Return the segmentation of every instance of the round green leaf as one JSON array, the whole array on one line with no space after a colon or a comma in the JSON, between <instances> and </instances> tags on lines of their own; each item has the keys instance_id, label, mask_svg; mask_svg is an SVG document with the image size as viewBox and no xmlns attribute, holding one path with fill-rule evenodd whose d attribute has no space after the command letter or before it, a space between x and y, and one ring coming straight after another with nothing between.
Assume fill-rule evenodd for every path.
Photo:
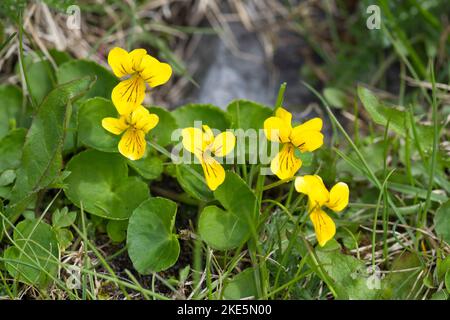
<instances>
[{"instance_id":1,"label":"round green leaf","mask_svg":"<svg viewBox=\"0 0 450 320\"><path fill-rule=\"evenodd\" d=\"M123 242L126 238L126 233L128 225L128 220L109 220L106 226L106 230L109 237L113 242L118 243Z\"/></svg>"},{"instance_id":2,"label":"round green leaf","mask_svg":"<svg viewBox=\"0 0 450 320\"><path fill-rule=\"evenodd\" d=\"M202 122L202 125L207 125L211 128L214 128L223 131L230 127L230 120L228 115L218 107L208 104L189 104L176 109L172 113L177 123L179 128L193 127L196 121Z\"/></svg>"},{"instance_id":3,"label":"round green leaf","mask_svg":"<svg viewBox=\"0 0 450 320\"><path fill-rule=\"evenodd\" d=\"M66 196L77 206L92 214L108 219L121 220L128 219L135 208L146 199L149 197L149 193L148 186L142 181L136 177L128 177L128 169L126 159L119 154L105 153L93 150L89 150L81 153L71 159L68 164L66 170L71 172L65 181L67 184L65 191Z\"/></svg>"},{"instance_id":4,"label":"round green leaf","mask_svg":"<svg viewBox=\"0 0 450 320\"><path fill-rule=\"evenodd\" d=\"M243 243L248 234L248 228L246 223L235 215L217 207L218 206L207 206L202 212L199 222L199 232L203 240L216 250L228 250L237 247Z\"/></svg>"},{"instance_id":5,"label":"round green leaf","mask_svg":"<svg viewBox=\"0 0 450 320\"><path fill-rule=\"evenodd\" d=\"M256 298L257 296L257 291L255 275L255 268L249 268L244 270L238 274L225 286L224 293L224 298L230 300L238 300L246 298L251 298L249 297Z\"/></svg>"},{"instance_id":6,"label":"round green leaf","mask_svg":"<svg viewBox=\"0 0 450 320\"><path fill-rule=\"evenodd\" d=\"M140 175L144 178L149 180L153 180L158 179L161 175L163 171L163 161L159 158L155 156L151 156L147 155L147 156L141 159L137 160L127 160L129 166L132 168Z\"/></svg>"},{"instance_id":7,"label":"round green leaf","mask_svg":"<svg viewBox=\"0 0 450 320\"><path fill-rule=\"evenodd\" d=\"M10 247L4 252L4 256L6 268L12 277L17 278L26 283L33 285L45 286L51 283L53 277L57 277L59 251L56 235L52 229L48 224L34 220L24 220L17 225L13 233L13 237L15 245Z\"/></svg>"},{"instance_id":8,"label":"round green leaf","mask_svg":"<svg viewBox=\"0 0 450 320\"><path fill-rule=\"evenodd\" d=\"M168 199L156 197L157 198L151 198L144 202L135 210L130 218L127 233L127 242L128 252L134 266L137 271L142 274L147 274L167 269L176 263L180 252L180 248L177 235L173 233L177 207L176 203Z\"/></svg>"},{"instance_id":9,"label":"round green leaf","mask_svg":"<svg viewBox=\"0 0 450 320\"><path fill-rule=\"evenodd\" d=\"M423 281L423 266L418 255L416 253L408 252L403 252L393 260L390 271L383 280L382 293L382 299L399 300L404 300L416 295L421 291L420 286L417 286L418 281Z\"/></svg>"},{"instance_id":10,"label":"round green leaf","mask_svg":"<svg viewBox=\"0 0 450 320\"><path fill-rule=\"evenodd\" d=\"M111 117L117 118L118 114L114 106L111 101L100 97L96 97L85 101L80 107L78 114L78 138L81 143L85 145L104 152L118 152L118 144L120 140L120 136L111 134L102 127L102 118Z\"/></svg>"},{"instance_id":11,"label":"round green leaf","mask_svg":"<svg viewBox=\"0 0 450 320\"><path fill-rule=\"evenodd\" d=\"M272 116L273 112L271 108L262 105L248 100L236 100L229 104L227 108L227 112L231 117L231 127L235 129L239 129L240 128L244 130L251 129L259 130L263 128L264 121L268 118Z\"/></svg>"},{"instance_id":12,"label":"round green leaf","mask_svg":"<svg viewBox=\"0 0 450 320\"><path fill-rule=\"evenodd\" d=\"M95 97L111 98L112 89L117 85L118 81L117 78L108 70L102 66L92 61L82 60L71 60L62 64L61 64L56 73L57 81L60 84L68 82L72 80L88 76L95 76L97 80L88 92L84 95L84 99Z\"/></svg>"},{"instance_id":13,"label":"round green leaf","mask_svg":"<svg viewBox=\"0 0 450 320\"><path fill-rule=\"evenodd\" d=\"M151 113L158 115L159 121L156 127L149 132L149 138L153 141L164 147L172 143L172 132L179 128L175 119L171 113L165 109L160 107L152 107L148 108Z\"/></svg>"},{"instance_id":14,"label":"round green leaf","mask_svg":"<svg viewBox=\"0 0 450 320\"><path fill-rule=\"evenodd\" d=\"M238 155L239 161L246 161L251 163L255 163L258 152L256 151L261 149L266 144L266 140L265 136L261 137L259 130L263 128L265 120L273 115L273 109L248 100L236 100L227 106L227 111L232 120L231 124L231 128L240 129L235 131L237 141L236 148L236 154ZM263 139L257 139L255 146L253 139L259 137ZM254 150L250 150L250 145L258 148ZM238 142L242 140L242 144Z\"/></svg>"},{"instance_id":15,"label":"round green leaf","mask_svg":"<svg viewBox=\"0 0 450 320\"><path fill-rule=\"evenodd\" d=\"M381 278L377 278L377 273L369 274L366 267L363 262L350 255L346 255L341 252L341 246L334 239L328 242L324 247L317 247L315 250L318 262L326 273L326 277L329 278L327 283L332 283L333 287L336 291L339 298L344 299L358 299L362 300L369 299L374 299L379 296L382 283ZM316 268L316 264L312 263L309 265L314 265L314 271L320 275Z\"/></svg>"},{"instance_id":16,"label":"round green leaf","mask_svg":"<svg viewBox=\"0 0 450 320\"><path fill-rule=\"evenodd\" d=\"M448 201L441 205L439 209L436 212L434 220L435 224L435 228L438 235L443 238L443 240L450 244L450 200L448 200Z\"/></svg>"},{"instance_id":17,"label":"round green leaf","mask_svg":"<svg viewBox=\"0 0 450 320\"><path fill-rule=\"evenodd\" d=\"M225 210L221 209L216 206L208 206L201 213L199 221L199 233L202 239L211 247L220 250L229 250L245 243L251 235L252 230L256 225L256 197L244 181L239 176L232 172L227 172L225 182L218 187L214 193L215 198L221 203Z\"/></svg>"}]
</instances>

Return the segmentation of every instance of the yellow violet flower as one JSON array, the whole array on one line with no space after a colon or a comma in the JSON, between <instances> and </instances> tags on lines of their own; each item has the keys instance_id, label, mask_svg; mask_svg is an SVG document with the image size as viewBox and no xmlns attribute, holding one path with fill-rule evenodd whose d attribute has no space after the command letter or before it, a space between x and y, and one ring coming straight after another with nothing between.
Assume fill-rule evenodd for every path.
<instances>
[{"instance_id":1,"label":"yellow violet flower","mask_svg":"<svg viewBox=\"0 0 450 320\"><path fill-rule=\"evenodd\" d=\"M144 156L146 148L146 144L145 135L159 123L159 117L155 114L151 114L144 106L139 106L138 108L126 115L122 115L118 118L107 117L102 120L102 127L113 134L118 135L123 134L118 145L118 149L121 154L131 160L138 160Z\"/></svg>"},{"instance_id":2,"label":"yellow violet flower","mask_svg":"<svg viewBox=\"0 0 450 320\"><path fill-rule=\"evenodd\" d=\"M267 138L272 141L282 144L282 149L271 162L271 171L276 174L280 180L292 178L302 165L302 161L295 156L295 149L298 149L302 152L311 152L317 149L323 145L323 134L320 132L323 124L321 118L315 118L293 128L291 123L293 115L281 107L276 110L276 115L265 120L264 125L264 131Z\"/></svg>"},{"instance_id":3,"label":"yellow violet flower","mask_svg":"<svg viewBox=\"0 0 450 320\"><path fill-rule=\"evenodd\" d=\"M169 64L160 62L155 58L147 54L146 49L136 49L129 52L119 47L115 47L108 53L108 62L117 78L127 78L121 81L112 91L112 100L118 111L121 115L128 114L133 111L141 105L145 97L146 83L152 88L163 84L167 82L172 74L172 70Z\"/></svg>"},{"instance_id":4,"label":"yellow violet flower","mask_svg":"<svg viewBox=\"0 0 450 320\"><path fill-rule=\"evenodd\" d=\"M334 237L336 229L334 221L320 208L324 205L335 212L340 212L348 205L349 199L349 189L346 183L339 182L332 187L330 191L327 190L320 176L316 175L306 175L301 177L297 177L295 181L295 187L297 191L308 196L309 204L310 218L314 226L316 237L320 246L324 246L328 241Z\"/></svg>"},{"instance_id":5,"label":"yellow violet flower","mask_svg":"<svg viewBox=\"0 0 450 320\"><path fill-rule=\"evenodd\" d=\"M213 158L212 154L218 157L223 157L230 153L234 149L236 140L235 136L230 132L222 132L215 137L211 129L207 125L203 125L202 129L193 127L182 129L182 142L185 149L194 154L201 164L203 169L207 185L213 191L222 184L225 178L225 171L222 165L217 160Z\"/></svg>"}]
</instances>

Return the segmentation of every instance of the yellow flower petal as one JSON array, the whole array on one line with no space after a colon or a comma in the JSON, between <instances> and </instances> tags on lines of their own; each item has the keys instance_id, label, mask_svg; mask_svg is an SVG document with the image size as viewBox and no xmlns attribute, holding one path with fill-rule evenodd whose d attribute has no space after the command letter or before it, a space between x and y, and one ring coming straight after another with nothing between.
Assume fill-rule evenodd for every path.
<instances>
[{"instance_id":1,"label":"yellow flower petal","mask_svg":"<svg viewBox=\"0 0 450 320\"><path fill-rule=\"evenodd\" d=\"M349 199L349 190L348 185L342 182L340 182L336 184L335 184L330 191L330 195L329 200L326 204L327 207L336 212L340 212L341 211L348 205Z\"/></svg>"},{"instance_id":2,"label":"yellow flower petal","mask_svg":"<svg viewBox=\"0 0 450 320\"><path fill-rule=\"evenodd\" d=\"M143 157L145 153L146 147L145 133L141 130L132 129L128 129L123 135L119 143L118 148L120 153L131 160L137 160Z\"/></svg>"},{"instance_id":3,"label":"yellow flower petal","mask_svg":"<svg viewBox=\"0 0 450 320\"><path fill-rule=\"evenodd\" d=\"M203 139L205 146L212 144L214 140L214 136L213 132L208 125L202 125L203 135Z\"/></svg>"},{"instance_id":4,"label":"yellow flower petal","mask_svg":"<svg viewBox=\"0 0 450 320\"><path fill-rule=\"evenodd\" d=\"M102 120L102 124L103 128L113 134L118 135L122 133L124 131L129 127L127 123L126 122L124 117L116 118L108 117L103 119Z\"/></svg>"},{"instance_id":5,"label":"yellow flower petal","mask_svg":"<svg viewBox=\"0 0 450 320\"><path fill-rule=\"evenodd\" d=\"M329 193L324 184L320 176L316 175L306 175L301 177L297 177L295 181L295 187L298 193L302 193L308 196L310 204L310 208L319 208L329 200Z\"/></svg>"},{"instance_id":6,"label":"yellow flower petal","mask_svg":"<svg viewBox=\"0 0 450 320\"><path fill-rule=\"evenodd\" d=\"M142 130L146 133L147 133L157 125L159 121L159 117L155 114L151 114L148 109L142 106L139 106L136 110L132 112L131 117L131 122L133 126L137 129Z\"/></svg>"},{"instance_id":7,"label":"yellow flower petal","mask_svg":"<svg viewBox=\"0 0 450 320\"><path fill-rule=\"evenodd\" d=\"M142 59L140 66L140 75L151 87L155 87L163 84L167 82L170 78L172 74L172 69L170 65L166 63L161 63L155 58L147 54Z\"/></svg>"},{"instance_id":8,"label":"yellow flower petal","mask_svg":"<svg viewBox=\"0 0 450 320\"><path fill-rule=\"evenodd\" d=\"M324 246L328 241L334 237L336 230L335 224L333 220L322 210L318 209L313 211L310 215L310 218L312 222L314 227L317 240L320 246Z\"/></svg>"},{"instance_id":9,"label":"yellow flower petal","mask_svg":"<svg viewBox=\"0 0 450 320\"><path fill-rule=\"evenodd\" d=\"M291 128L292 118L292 114L285 109L281 107L277 108L275 115L283 121L287 127Z\"/></svg>"},{"instance_id":10,"label":"yellow flower petal","mask_svg":"<svg viewBox=\"0 0 450 320\"><path fill-rule=\"evenodd\" d=\"M127 51L118 47L116 47L109 51L108 58L108 63L111 67L115 75L120 78L124 76L129 75L133 73L133 67L129 55Z\"/></svg>"},{"instance_id":11,"label":"yellow flower petal","mask_svg":"<svg viewBox=\"0 0 450 320\"><path fill-rule=\"evenodd\" d=\"M221 157L225 156L231 152L234 149L236 141L236 137L230 132L222 132L215 137L211 150L216 156Z\"/></svg>"},{"instance_id":12,"label":"yellow flower petal","mask_svg":"<svg viewBox=\"0 0 450 320\"><path fill-rule=\"evenodd\" d=\"M120 82L112 91L112 101L119 113L119 114L123 115L128 114L133 111L140 106L144 99L145 95L145 83L140 77L135 75L128 79Z\"/></svg>"},{"instance_id":13,"label":"yellow flower petal","mask_svg":"<svg viewBox=\"0 0 450 320\"><path fill-rule=\"evenodd\" d=\"M129 58L134 72L139 71L142 61L143 57L146 55L147 51L144 49L133 49L128 55Z\"/></svg>"},{"instance_id":14,"label":"yellow flower petal","mask_svg":"<svg viewBox=\"0 0 450 320\"><path fill-rule=\"evenodd\" d=\"M204 134L202 130L198 128L192 127L188 128L186 128L182 130L182 143L184 148L190 152L194 154L201 159L202 157L203 152L205 149L205 145L203 139Z\"/></svg>"},{"instance_id":15,"label":"yellow flower petal","mask_svg":"<svg viewBox=\"0 0 450 320\"><path fill-rule=\"evenodd\" d=\"M318 117L311 119L300 125L294 128L296 128L300 131L321 131L323 126L323 122L321 118L316 118Z\"/></svg>"},{"instance_id":16,"label":"yellow flower petal","mask_svg":"<svg viewBox=\"0 0 450 320\"><path fill-rule=\"evenodd\" d=\"M295 156L295 150L292 144L289 143L284 145L282 149L275 157L271 162L271 168L272 172L278 176L280 180L292 178L300 168L303 162Z\"/></svg>"},{"instance_id":17,"label":"yellow flower petal","mask_svg":"<svg viewBox=\"0 0 450 320\"><path fill-rule=\"evenodd\" d=\"M209 156L205 156L207 157L203 157L202 166L204 173L207 185L212 191L216 190L218 186L222 184L225 179L225 171L221 164L213 158Z\"/></svg>"},{"instance_id":18,"label":"yellow flower petal","mask_svg":"<svg viewBox=\"0 0 450 320\"><path fill-rule=\"evenodd\" d=\"M323 135L320 131L322 128L322 120L319 118L314 118L300 125L293 128L290 136L291 142L303 152L311 152L317 149L323 145Z\"/></svg>"},{"instance_id":19,"label":"yellow flower petal","mask_svg":"<svg viewBox=\"0 0 450 320\"><path fill-rule=\"evenodd\" d=\"M266 119L264 123L264 132L266 136L270 141L282 143L286 143L290 141L291 127L286 126L285 122L281 118L275 117L271 117Z\"/></svg>"}]
</instances>

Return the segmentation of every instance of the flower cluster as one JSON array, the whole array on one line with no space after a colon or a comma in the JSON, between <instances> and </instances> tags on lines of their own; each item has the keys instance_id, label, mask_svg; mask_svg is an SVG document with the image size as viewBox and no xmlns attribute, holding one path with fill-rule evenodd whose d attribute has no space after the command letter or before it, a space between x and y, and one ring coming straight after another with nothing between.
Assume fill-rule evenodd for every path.
<instances>
[{"instance_id":1,"label":"flower cluster","mask_svg":"<svg viewBox=\"0 0 450 320\"><path fill-rule=\"evenodd\" d=\"M297 148L301 153L314 151L323 145L323 135L321 131L323 124L321 118L315 118L292 128L292 114L280 107L276 111L275 116L267 119L264 123L264 130L267 138L282 145L281 151L277 154L271 162L271 171L281 179L290 179L294 177L302 165L302 161L294 154ZM295 178L295 187L298 192L308 196L309 216L313 224L318 242L320 246L324 246L328 241L334 237L336 229L333 220L321 209L323 205L336 212L340 212L347 206L349 197L349 191L348 186L342 182L337 183L329 192L326 188L320 176L316 175L307 175Z\"/></svg>"},{"instance_id":2,"label":"flower cluster","mask_svg":"<svg viewBox=\"0 0 450 320\"><path fill-rule=\"evenodd\" d=\"M115 75L123 80L112 91L112 101L120 117L116 118L107 117L102 120L102 127L113 134L122 136L118 145L118 149L121 154L131 160L139 160L145 155L146 143L145 135L158 124L159 120L158 116L149 112L142 104L145 96L146 84L151 88L164 84L168 81L172 73L170 65L160 62L149 54L143 49L138 49L128 52L120 48L114 48L109 52L108 61ZM293 179L303 164L297 153L313 152L323 145L324 136L321 132L323 124L321 118L314 118L302 124L292 127L292 114L280 106L275 110L275 115L265 120L264 125L264 132L268 140L281 144L281 149L271 161L270 169L279 179L288 181ZM295 187L298 192L304 194L308 197L308 213L313 225L319 245L323 246L334 237L336 230L335 224L328 214L322 209L324 206L335 212L340 212L348 205L349 197L349 188L345 183L339 182L328 191L319 175L306 175L295 177ZM236 138L233 133L226 131L215 135L209 126L204 125L200 128L190 127L182 129L182 142L184 149L193 154L201 164L207 185L212 191L216 190L225 180L226 173L224 167L217 161L217 157L222 158L229 154L235 148Z\"/></svg>"},{"instance_id":3,"label":"flower cluster","mask_svg":"<svg viewBox=\"0 0 450 320\"><path fill-rule=\"evenodd\" d=\"M111 95L112 101L119 114L119 118L104 118L102 122L102 126L111 133L117 135L123 134L118 146L119 152L124 156L132 160L137 160L141 158L145 155L146 145L145 135L158 124L159 120L158 116L149 112L142 104L145 97L146 83L151 88L161 85L167 82L172 74L172 70L169 64L160 62L156 59L148 54L145 49L136 49L128 52L121 48L115 47L109 53L108 58L108 62L117 77L123 79L113 90Z\"/></svg>"}]
</instances>

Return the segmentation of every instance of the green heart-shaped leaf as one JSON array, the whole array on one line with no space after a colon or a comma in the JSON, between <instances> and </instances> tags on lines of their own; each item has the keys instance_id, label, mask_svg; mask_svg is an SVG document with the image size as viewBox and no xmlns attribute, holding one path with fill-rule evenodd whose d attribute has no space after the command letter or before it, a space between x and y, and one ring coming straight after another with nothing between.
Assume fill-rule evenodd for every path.
<instances>
[{"instance_id":1,"label":"green heart-shaped leaf","mask_svg":"<svg viewBox=\"0 0 450 320\"><path fill-rule=\"evenodd\" d=\"M135 268L140 274L147 274L167 269L176 263L179 255L180 248L177 236L173 231L177 208L176 203L168 199L156 197L148 199L135 209L129 221L127 239L128 252Z\"/></svg>"},{"instance_id":2,"label":"green heart-shaped leaf","mask_svg":"<svg viewBox=\"0 0 450 320\"><path fill-rule=\"evenodd\" d=\"M149 180L153 180L158 179L161 175L163 171L163 161L159 158L155 156L151 156L147 154L144 158L137 160L127 160L129 166L132 168L140 175L144 178Z\"/></svg>"},{"instance_id":3,"label":"green heart-shaped leaf","mask_svg":"<svg viewBox=\"0 0 450 320\"><path fill-rule=\"evenodd\" d=\"M128 219L135 208L141 203L149 197L149 193L148 186L137 177L128 177L128 169L126 159L119 154L105 153L93 150L88 150L77 155L70 160L67 166L66 170L72 172L65 181L67 184L65 191L66 196L77 206L92 214L108 219L121 220Z\"/></svg>"},{"instance_id":4,"label":"green heart-shaped leaf","mask_svg":"<svg viewBox=\"0 0 450 320\"><path fill-rule=\"evenodd\" d=\"M416 284L422 282L424 278L424 267L422 264L421 259L416 253L405 251L396 257L392 263L390 271L383 280L382 293L382 298L392 300L403 300L410 299L420 293L422 289Z\"/></svg>"},{"instance_id":5,"label":"green heart-shaped leaf","mask_svg":"<svg viewBox=\"0 0 450 320\"><path fill-rule=\"evenodd\" d=\"M273 113L273 109L254 102L247 100L235 100L228 105L227 110L228 114L230 115L232 120L231 127L235 129L241 129L245 130L252 129L258 130L263 128L264 122L267 118L271 117Z\"/></svg>"},{"instance_id":6,"label":"green heart-shaped leaf","mask_svg":"<svg viewBox=\"0 0 450 320\"><path fill-rule=\"evenodd\" d=\"M109 237L114 243L119 243L125 240L126 238L126 233L128 226L128 220L109 220L106 227L106 230Z\"/></svg>"},{"instance_id":7,"label":"green heart-shaped leaf","mask_svg":"<svg viewBox=\"0 0 450 320\"><path fill-rule=\"evenodd\" d=\"M231 127L237 129L235 133L237 140L236 149L236 153L239 162L243 162L256 163L258 150L264 150L266 143L266 137L258 131L263 128L265 120L273 115L273 109L248 100L236 100L227 106L227 111L232 120ZM256 149L249 150L251 147Z\"/></svg>"},{"instance_id":8,"label":"green heart-shaped leaf","mask_svg":"<svg viewBox=\"0 0 450 320\"><path fill-rule=\"evenodd\" d=\"M117 84L118 82L117 78L108 70L102 66L92 61L82 60L71 60L60 65L56 73L57 81L60 84L64 83L87 76L96 77L96 81L89 91L83 96L83 99L88 99L94 97L110 98L112 90Z\"/></svg>"},{"instance_id":9,"label":"green heart-shaped leaf","mask_svg":"<svg viewBox=\"0 0 450 320\"><path fill-rule=\"evenodd\" d=\"M102 127L102 118L111 117L117 118L118 114L114 106L111 101L100 97L89 99L82 103L78 111L78 138L81 143L85 145L104 152L118 152L118 144L120 140L120 136L111 134Z\"/></svg>"},{"instance_id":10,"label":"green heart-shaped leaf","mask_svg":"<svg viewBox=\"0 0 450 320\"><path fill-rule=\"evenodd\" d=\"M171 113L165 109L160 107L151 107L147 109L152 113L158 115L159 121L156 127L149 132L149 139L155 142L164 147L168 145L173 143L172 138L172 134L178 127L177 123L175 119Z\"/></svg>"},{"instance_id":11,"label":"green heart-shaped leaf","mask_svg":"<svg viewBox=\"0 0 450 320\"><path fill-rule=\"evenodd\" d=\"M257 298L257 291L255 273L255 268L247 268L232 278L226 285L224 289L224 298L230 300L238 300L252 297L253 298Z\"/></svg>"},{"instance_id":12,"label":"green heart-shaped leaf","mask_svg":"<svg viewBox=\"0 0 450 320\"><path fill-rule=\"evenodd\" d=\"M176 109L172 113L177 123L179 128L193 127L196 121L202 122L202 125L207 125L211 128L214 128L223 131L230 127L230 120L228 115L218 107L208 104L189 104Z\"/></svg>"},{"instance_id":13,"label":"green heart-shaped leaf","mask_svg":"<svg viewBox=\"0 0 450 320\"><path fill-rule=\"evenodd\" d=\"M33 285L46 286L52 282L52 278L57 276L59 254L57 236L48 224L34 220L24 220L17 225L13 233L14 245L5 250L4 255L6 269L12 277L17 278L26 283Z\"/></svg>"},{"instance_id":14,"label":"green heart-shaped leaf","mask_svg":"<svg viewBox=\"0 0 450 320\"><path fill-rule=\"evenodd\" d=\"M375 272L369 274L366 267L363 262L352 256L341 253L341 246L334 240L328 242L325 246L316 248L315 252L317 256L318 262L332 281L334 287L339 298L344 299L374 299L379 296L381 287L381 280L380 275ZM309 261L313 260L310 257Z\"/></svg>"},{"instance_id":15,"label":"green heart-shaped leaf","mask_svg":"<svg viewBox=\"0 0 450 320\"><path fill-rule=\"evenodd\" d=\"M256 218L256 198L254 194L244 181L236 174L232 172L227 172L225 182L218 187L214 193L215 197L227 211L221 209L216 206L208 206L202 212L199 221L199 232L202 239L210 246L219 250L226 250L234 248L245 243L252 233L252 228L255 228L257 223Z\"/></svg>"}]
</instances>

